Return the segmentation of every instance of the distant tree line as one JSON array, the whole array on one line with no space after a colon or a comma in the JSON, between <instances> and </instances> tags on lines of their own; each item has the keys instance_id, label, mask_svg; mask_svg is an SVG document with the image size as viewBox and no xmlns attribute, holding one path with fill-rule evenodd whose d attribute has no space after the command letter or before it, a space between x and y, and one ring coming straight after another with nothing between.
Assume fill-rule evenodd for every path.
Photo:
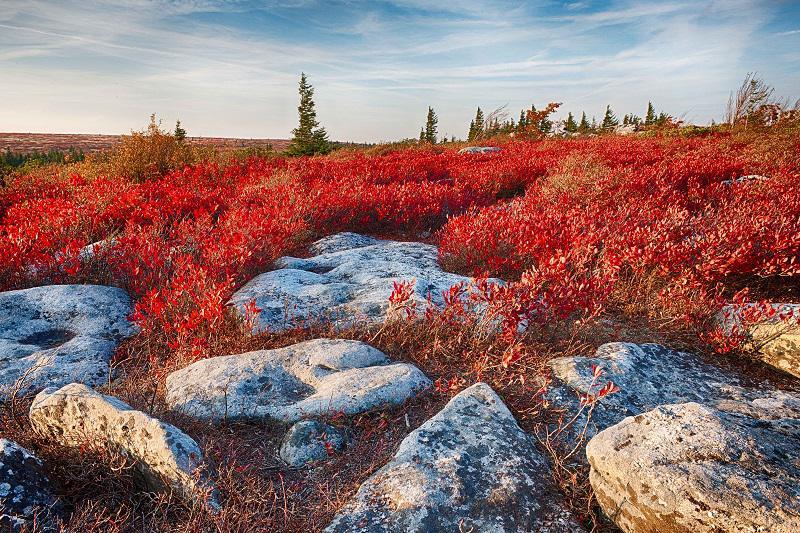
<instances>
[{"instance_id":1,"label":"distant tree line","mask_svg":"<svg viewBox=\"0 0 800 533\"><path fill-rule=\"evenodd\" d=\"M55 163L60 164L81 161L85 159L85 155L82 149L71 148L67 150L60 150L52 149L48 151L16 152L6 148L5 152L0 152L0 185L4 182L4 177L15 171L19 171L23 173L36 167L42 166Z\"/></svg>"}]
</instances>

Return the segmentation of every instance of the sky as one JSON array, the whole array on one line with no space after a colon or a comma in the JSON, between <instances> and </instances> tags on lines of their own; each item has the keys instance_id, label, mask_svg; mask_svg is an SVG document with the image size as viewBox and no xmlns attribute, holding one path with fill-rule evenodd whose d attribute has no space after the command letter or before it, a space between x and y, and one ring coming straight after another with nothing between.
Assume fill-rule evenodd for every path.
<instances>
[{"instance_id":1,"label":"sky","mask_svg":"<svg viewBox=\"0 0 800 533\"><path fill-rule=\"evenodd\" d=\"M649 100L657 109L700 125L722 118L728 96L749 71L755 71L783 97L800 98L800 2L735 0L615 1L437 1L409 0L321 2L312 0L240 1L194 0L64 0L58 1L0 0L0 132L124 133L144 127L154 112L170 130L178 118L190 135L259 138L288 138L297 121L297 82L304 71L315 88L318 119L334 140L372 142L417 136L430 104L438 113L440 133L463 138L478 105L487 112L505 105L515 119L522 108L562 101L561 111L601 118L608 104L620 116L631 111L643 116Z\"/></svg>"}]
</instances>

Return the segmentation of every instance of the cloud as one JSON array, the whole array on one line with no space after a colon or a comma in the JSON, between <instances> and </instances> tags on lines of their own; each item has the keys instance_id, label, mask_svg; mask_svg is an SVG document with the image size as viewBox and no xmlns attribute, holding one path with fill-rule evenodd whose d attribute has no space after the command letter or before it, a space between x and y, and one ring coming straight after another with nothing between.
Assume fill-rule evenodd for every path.
<instances>
[{"instance_id":1,"label":"cloud","mask_svg":"<svg viewBox=\"0 0 800 533\"><path fill-rule=\"evenodd\" d=\"M774 75L794 52L773 53L781 38L798 32L772 29L781 4L766 6L755 1L651 2L616 1L598 8L591 2L431 2L416 0L318 2L314 0L260 2L208 0L149 1L141 0L8 1L0 15L0 91L5 97L4 128L24 130L118 132L142 125L154 110L170 121L180 117L193 134L279 137L288 135L295 121L297 75L306 70L315 86L319 117L335 138L358 140L392 139L416 134L428 105L436 106L442 129L459 135L478 104L487 109L508 103L511 110L553 100L564 102L564 109L599 114L608 102L620 113L638 111L651 98L670 113L690 110L695 120L706 121L720 114L728 91L754 64ZM789 73L778 76L787 87L800 80Z\"/></svg>"}]
</instances>

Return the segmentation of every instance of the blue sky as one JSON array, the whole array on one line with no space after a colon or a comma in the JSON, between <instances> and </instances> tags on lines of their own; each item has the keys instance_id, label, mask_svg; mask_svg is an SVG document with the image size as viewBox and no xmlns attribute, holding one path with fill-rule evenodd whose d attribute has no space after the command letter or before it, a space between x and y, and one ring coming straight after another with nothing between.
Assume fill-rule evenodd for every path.
<instances>
[{"instance_id":1,"label":"blue sky","mask_svg":"<svg viewBox=\"0 0 800 533\"><path fill-rule=\"evenodd\" d=\"M756 71L784 97L800 98L800 2L733 0L505 2L396 0L367 2L178 0L174 1L114 0L0 1L0 131L120 133L144 126L155 111L170 128L179 117L190 135L287 138L296 122L298 73L305 70L316 89L318 117L334 139L362 141L389 140L417 135L429 104L440 116L440 132L463 137L478 104L486 111L506 104L515 118L523 107L561 101L565 111L601 116L607 103L620 115L630 111L643 114L649 99L657 108L699 124L722 118L727 97L748 71Z\"/></svg>"}]
</instances>

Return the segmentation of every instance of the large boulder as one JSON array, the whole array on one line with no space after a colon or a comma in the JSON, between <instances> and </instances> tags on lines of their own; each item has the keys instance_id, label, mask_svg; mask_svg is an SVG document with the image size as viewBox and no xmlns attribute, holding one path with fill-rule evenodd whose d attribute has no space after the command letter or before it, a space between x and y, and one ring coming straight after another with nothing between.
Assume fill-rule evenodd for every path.
<instances>
[{"instance_id":1,"label":"large boulder","mask_svg":"<svg viewBox=\"0 0 800 533\"><path fill-rule=\"evenodd\" d=\"M51 388L41 391L35 398L30 408L29 418L35 431L42 436L69 447L81 447L86 445L113 454L120 454L135 462L146 486L154 490L172 489L187 499L197 501L206 501L213 507L217 507L213 486L209 480L201 451L197 443L190 437L175 427L134 409L119 399L101 394L82 384L73 383L58 389Z\"/></svg>"},{"instance_id":2,"label":"large boulder","mask_svg":"<svg viewBox=\"0 0 800 533\"><path fill-rule=\"evenodd\" d=\"M745 318L749 311L755 308L751 305L727 305L720 313L719 320L725 331L729 334L735 331L745 337L747 347L759 355L764 362L800 378L800 304L775 303L770 306L774 315L769 318L758 320L751 324Z\"/></svg>"},{"instance_id":3,"label":"large boulder","mask_svg":"<svg viewBox=\"0 0 800 533\"><path fill-rule=\"evenodd\" d=\"M555 405L572 413L579 411L579 396L589 394L597 394L603 385L609 381L613 382L620 390L599 400L592 411L590 424L587 429L588 436L617 423L626 417L639 415L660 405L689 402L708 404L723 400L751 400L768 395L774 389L766 384L753 388L747 388L738 374L705 362L695 355L677 351L655 344L639 344L615 342L600 346L594 357L566 357L553 359L549 363L555 379L546 397ZM595 368L603 372L600 378L595 380ZM575 425L582 428L585 420Z\"/></svg>"},{"instance_id":4,"label":"large boulder","mask_svg":"<svg viewBox=\"0 0 800 533\"><path fill-rule=\"evenodd\" d=\"M442 292L459 283L468 283L470 279L460 275L444 272L438 264L438 251L435 246L416 242L400 242L380 240L352 233L341 233L324 238L312 245L311 250L319 255L305 259L284 256L276 261L277 270L264 273L254 278L232 296L231 303L243 313L250 302L254 301L260 310L254 325L254 331L272 330L277 331L311 322L329 321L342 328L362 320L380 321L386 318L394 283L415 281L412 300L422 307L426 306L428 295L434 305L443 305Z\"/></svg>"},{"instance_id":5,"label":"large boulder","mask_svg":"<svg viewBox=\"0 0 800 533\"><path fill-rule=\"evenodd\" d=\"M342 508L325 532L450 532L454 531L509 532L529 531L570 532L583 531L562 505L562 501L554 486L547 462L530 437L519 427L510 411L488 385L479 383L465 390L451 400L444 409L405 438L393 459L365 482L351 501Z\"/></svg>"},{"instance_id":6,"label":"large boulder","mask_svg":"<svg viewBox=\"0 0 800 533\"><path fill-rule=\"evenodd\" d=\"M590 479L596 498L605 511L625 533L659 531L700 533L726 531L786 533L800 531L800 400L779 396L750 402L721 401L714 407L693 402L660 407L635 417L629 417L596 435L587 445L586 452L591 466Z\"/></svg>"},{"instance_id":7,"label":"large boulder","mask_svg":"<svg viewBox=\"0 0 800 533\"><path fill-rule=\"evenodd\" d=\"M0 293L0 402L12 392L22 393L48 386L59 387L72 382L82 382L91 385L98 385L109 380L109 361L119 340L134 333L136 327L126 319L132 307L127 295L122 289L93 285L53 285Z\"/></svg>"},{"instance_id":8,"label":"large boulder","mask_svg":"<svg viewBox=\"0 0 800 533\"><path fill-rule=\"evenodd\" d=\"M43 463L29 451L10 440L0 438L0 529L16 531L35 521L41 527L49 523L52 516L60 513L61 506L52 490L52 485L43 471Z\"/></svg>"},{"instance_id":9,"label":"large boulder","mask_svg":"<svg viewBox=\"0 0 800 533\"><path fill-rule=\"evenodd\" d=\"M169 375L166 381L166 400L170 407L202 419L274 419L285 422L294 422L305 417L326 415L339 412L352 415L386 405L399 405L430 385L428 378L415 366L402 363L392 363L384 353L362 342L348 340L316 339L279 349L254 351L242 354L217 357L202 360Z\"/></svg>"},{"instance_id":10,"label":"large boulder","mask_svg":"<svg viewBox=\"0 0 800 533\"><path fill-rule=\"evenodd\" d=\"M345 446L347 439L345 432L333 426L314 420L303 420L293 425L284 437L279 453L281 458L291 467L301 467L311 462L326 459L333 453L341 451Z\"/></svg>"}]
</instances>

